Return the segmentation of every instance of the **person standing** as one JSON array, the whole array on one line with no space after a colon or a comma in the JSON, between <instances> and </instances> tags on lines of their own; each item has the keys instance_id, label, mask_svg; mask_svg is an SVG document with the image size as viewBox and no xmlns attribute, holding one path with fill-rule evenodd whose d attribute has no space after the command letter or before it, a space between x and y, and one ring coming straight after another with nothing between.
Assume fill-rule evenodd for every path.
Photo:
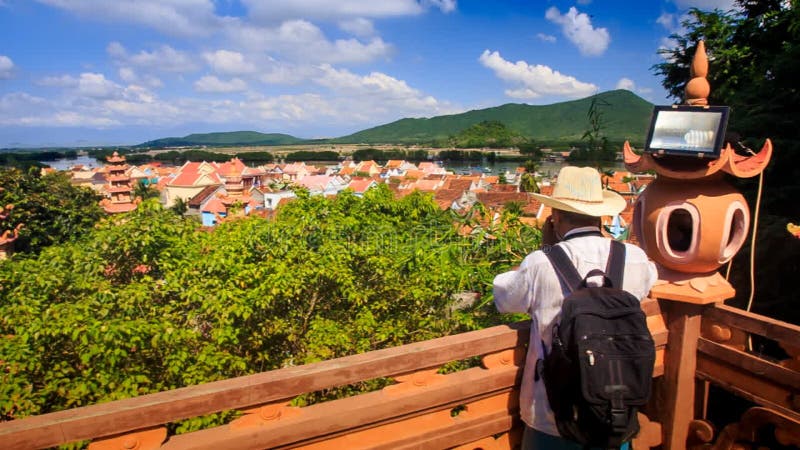
<instances>
[{"instance_id":1,"label":"person standing","mask_svg":"<svg viewBox=\"0 0 800 450\"><path fill-rule=\"evenodd\" d=\"M535 450L583 449L581 445L560 437L543 381L535 376L537 361L543 357L543 345L550 349L553 326L558 322L565 293L557 275L546 253L553 244L563 249L582 277L594 269L605 270L610 251L610 239L603 236L600 229L600 217L618 215L626 206L625 200L617 193L603 189L599 172L593 168L568 166L560 170L552 195L532 194L537 200L552 208L552 213L543 226L542 248L528 255L517 269L497 275L493 282L494 303L500 313L528 313L531 317L531 330L520 394L520 413L525 426L522 450ZM646 296L657 279L656 267L639 247L625 243L626 251L623 288L640 300ZM587 278L587 285L601 286L603 282L602 276Z\"/></svg>"}]
</instances>

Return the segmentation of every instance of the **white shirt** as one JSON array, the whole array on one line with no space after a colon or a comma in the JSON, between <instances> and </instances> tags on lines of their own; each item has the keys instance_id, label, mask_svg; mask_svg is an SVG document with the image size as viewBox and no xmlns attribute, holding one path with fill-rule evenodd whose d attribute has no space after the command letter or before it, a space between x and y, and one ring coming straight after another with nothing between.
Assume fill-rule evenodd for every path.
<instances>
[{"instance_id":1,"label":"white shirt","mask_svg":"<svg viewBox=\"0 0 800 450\"><path fill-rule=\"evenodd\" d=\"M552 328L560 313L564 296L555 271L542 249L527 255L518 270L498 274L494 280L494 303L501 313L528 313L532 320L530 338L520 392L521 419L529 426L539 431L555 436L559 436L552 411L547 400L546 392L543 382L534 380L536 362L540 357L542 340L549 349L552 339ZM582 277L593 269L605 270L610 248L610 239L597 235L577 236L559 243ZM626 253L623 288L641 300L647 295L657 278L657 269L640 248L626 243ZM584 231L588 228L572 229L564 238ZM594 227L588 227L589 230L600 231Z\"/></svg>"}]
</instances>

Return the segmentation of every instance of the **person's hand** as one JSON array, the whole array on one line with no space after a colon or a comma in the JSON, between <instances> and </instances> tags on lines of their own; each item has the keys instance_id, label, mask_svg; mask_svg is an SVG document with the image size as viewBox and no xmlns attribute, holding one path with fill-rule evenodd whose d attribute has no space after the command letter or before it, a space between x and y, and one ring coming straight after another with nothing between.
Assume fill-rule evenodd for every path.
<instances>
[{"instance_id":1,"label":"person's hand","mask_svg":"<svg viewBox=\"0 0 800 450\"><path fill-rule=\"evenodd\" d=\"M555 231L554 224L552 216L548 216L545 220L542 229L542 245L555 245L558 241Z\"/></svg>"}]
</instances>

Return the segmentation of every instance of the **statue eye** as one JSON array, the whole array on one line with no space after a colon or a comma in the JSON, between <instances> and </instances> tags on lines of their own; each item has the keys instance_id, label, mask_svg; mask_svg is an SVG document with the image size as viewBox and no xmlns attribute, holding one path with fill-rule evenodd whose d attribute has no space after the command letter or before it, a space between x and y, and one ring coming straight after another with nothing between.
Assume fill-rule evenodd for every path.
<instances>
[{"instance_id":1,"label":"statue eye","mask_svg":"<svg viewBox=\"0 0 800 450\"><path fill-rule=\"evenodd\" d=\"M675 262L683 263L692 260L696 255L699 249L699 243L700 213L694 205L686 202L675 202L664 207L658 215L656 223L656 245L660 253L666 258Z\"/></svg>"},{"instance_id":2,"label":"statue eye","mask_svg":"<svg viewBox=\"0 0 800 450\"><path fill-rule=\"evenodd\" d=\"M723 238L719 258L719 263L722 264L728 261L737 253L744 243L749 227L749 211L745 204L738 201L733 201L729 206L723 224Z\"/></svg>"}]
</instances>

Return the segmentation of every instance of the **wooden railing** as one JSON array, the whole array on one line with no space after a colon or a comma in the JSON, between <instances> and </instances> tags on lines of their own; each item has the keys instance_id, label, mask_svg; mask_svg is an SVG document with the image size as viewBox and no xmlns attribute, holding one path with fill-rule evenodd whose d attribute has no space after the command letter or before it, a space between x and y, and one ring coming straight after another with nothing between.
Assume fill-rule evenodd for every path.
<instances>
[{"instance_id":1,"label":"wooden railing","mask_svg":"<svg viewBox=\"0 0 800 450\"><path fill-rule=\"evenodd\" d=\"M516 323L303 366L294 367L8 422L0 424L0 449L44 448L74 441L91 440L91 449L156 449L306 448L311 449L405 448L512 449L520 442L517 396L529 331L527 323ZM739 443L753 443L760 428L774 429L775 439L787 446L800 446L800 350L791 346L800 344L800 327L717 304L697 305L661 299L647 299L642 305L657 347L654 396L640 418L643 429L634 442L634 448L732 448ZM708 383L713 383L753 402L757 406L746 412L739 423L729 424L719 432L704 418L702 404ZM288 407L288 401L301 394L386 377L396 382L381 390L304 407ZM244 414L226 425L170 437L164 424L232 409ZM781 343L793 358L774 362L746 351L747 337L755 334ZM442 364L482 356L482 365L441 375Z\"/></svg>"}]
</instances>

